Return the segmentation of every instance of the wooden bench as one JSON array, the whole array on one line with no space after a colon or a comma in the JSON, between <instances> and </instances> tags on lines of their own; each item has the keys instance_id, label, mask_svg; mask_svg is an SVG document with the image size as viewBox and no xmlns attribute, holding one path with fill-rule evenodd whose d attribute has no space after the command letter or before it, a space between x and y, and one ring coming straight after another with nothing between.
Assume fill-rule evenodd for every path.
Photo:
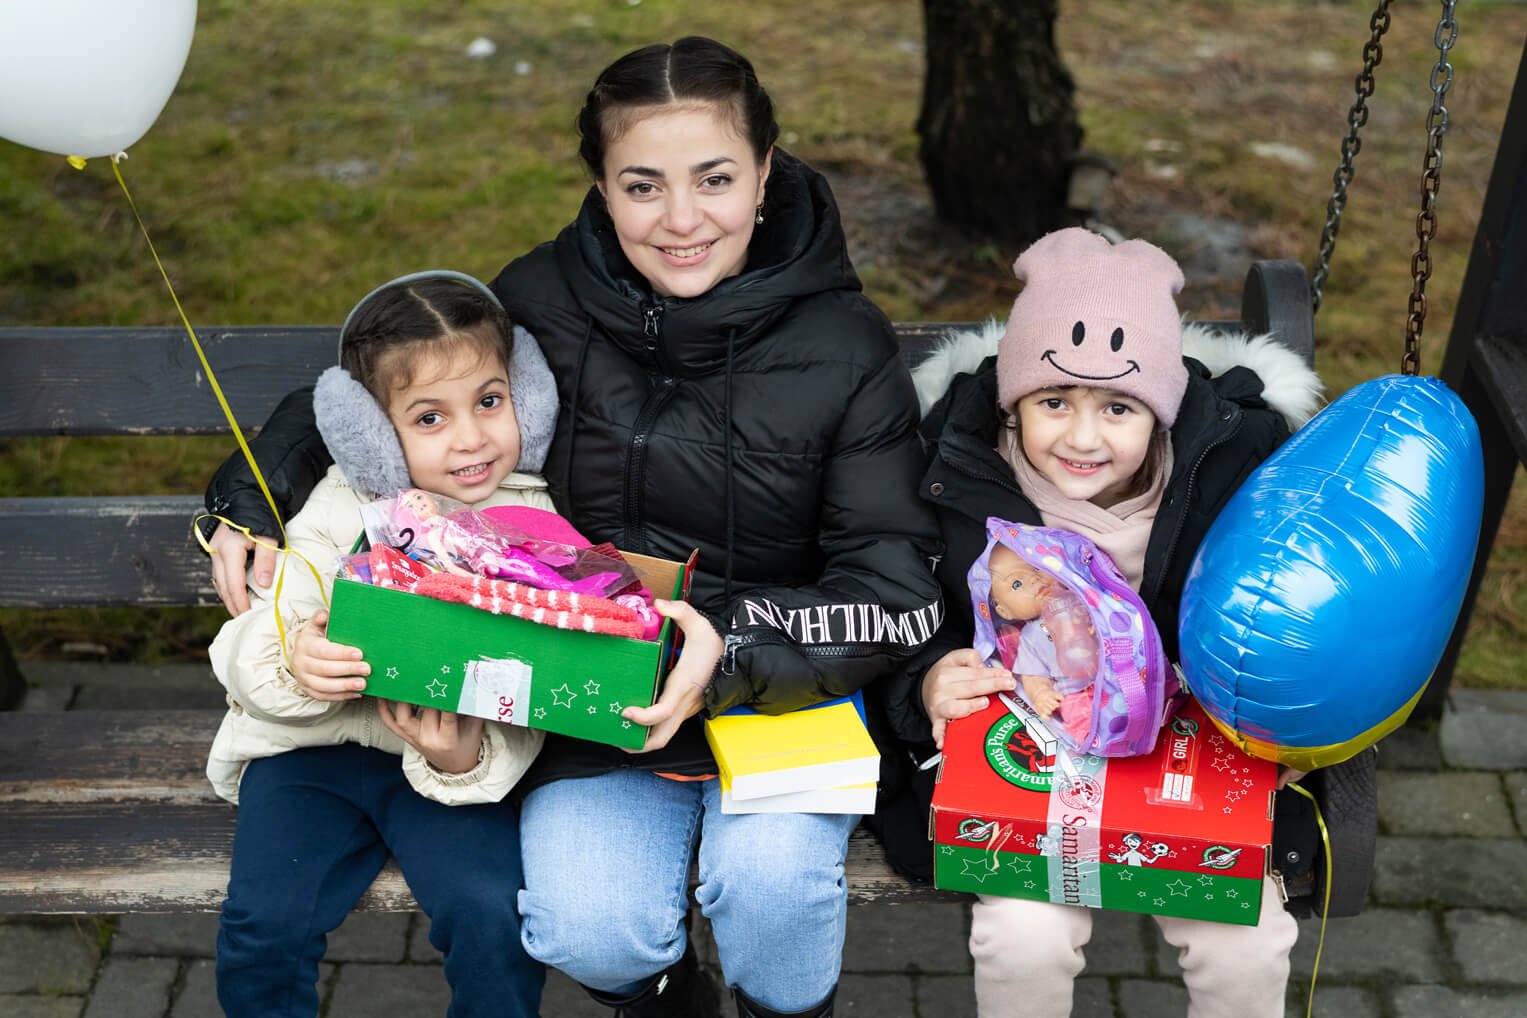
<instances>
[{"instance_id":1,"label":"wooden bench","mask_svg":"<svg viewBox=\"0 0 1527 1018\"><path fill-rule=\"evenodd\" d=\"M213 795L202 771L220 709L142 710L0 711L0 913L95 913L217 911L224 895L235 809ZM0 607L26 609L95 606L216 605L207 558L188 536L190 519L203 508L200 495L149 497L126 495L63 498L38 495L0 500ZM176 328L0 328L0 436L226 434L228 429L185 334ZM258 424L286 391L309 382L334 359L335 327L205 328L199 334L224 390L243 424ZM1242 318L1252 331L1274 331L1310 360L1314 339L1304 270L1292 261L1256 263L1248 276ZM874 838L861 830L851 841L848 874L854 902L962 898L910 884L890 871ZM397 869L389 866L361 901L366 910L408 910L415 904ZM949 326L911 323L898 327L905 356L914 362ZM15 706L24 690L20 674L0 634L0 705ZM1356 891L1355 912L1366 890L1366 877Z\"/></svg>"}]
</instances>

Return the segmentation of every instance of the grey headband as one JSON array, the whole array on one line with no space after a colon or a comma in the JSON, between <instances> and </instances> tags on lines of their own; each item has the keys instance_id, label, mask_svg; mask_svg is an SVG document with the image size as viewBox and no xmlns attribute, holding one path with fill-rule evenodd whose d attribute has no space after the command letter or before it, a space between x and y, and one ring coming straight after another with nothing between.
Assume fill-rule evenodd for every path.
<instances>
[{"instance_id":1,"label":"grey headband","mask_svg":"<svg viewBox=\"0 0 1527 1018\"><path fill-rule=\"evenodd\" d=\"M437 280L453 280L461 283L476 291L502 312L507 313L502 303L493 291L475 277L455 270L433 269L414 272L402 275L383 283L376 287L359 300L347 315L339 332L339 347L336 353L337 359L342 355L343 341L356 314L370 299L390 287L415 282Z\"/></svg>"},{"instance_id":2,"label":"grey headband","mask_svg":"<svg viewBox=\"0 0 1527 1018\"><path fill-rule=\"evenodd\" d=\"M323 441L353 487L387 498L412 486L397 435L384 410L360 383L338 365L323 371L314 388L314 415ZM516 470L533 473L542 470L554 431L559 408L555 380L533 335L515 326L509 367L511 398L520 432L521 451ZM357 310L379 292L393 286L422 280L451 279L473 288L503 311L503 306L495 294L475 277L451 270L429 270L402 275L371 290L350 312L340 330L341 344Z\"/></svg>"}]
</instances>

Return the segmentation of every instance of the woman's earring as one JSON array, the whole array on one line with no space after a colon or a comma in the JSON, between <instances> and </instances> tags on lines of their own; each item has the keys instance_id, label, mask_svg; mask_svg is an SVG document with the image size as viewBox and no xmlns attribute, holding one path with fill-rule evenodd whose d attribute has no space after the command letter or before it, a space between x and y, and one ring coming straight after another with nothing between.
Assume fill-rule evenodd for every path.
<instances>
[{"instance_id":1,"label":"woman's earring","mask_svg":"<svg viewBox=\"0 0 1527 1018\"><path fill-rule=\"evenodd\" d=\"M755 224L761 225L764 221L764 215L762 209L762 202L760 202L756 208L755 213Z\"/></svg>"}]
</instances>

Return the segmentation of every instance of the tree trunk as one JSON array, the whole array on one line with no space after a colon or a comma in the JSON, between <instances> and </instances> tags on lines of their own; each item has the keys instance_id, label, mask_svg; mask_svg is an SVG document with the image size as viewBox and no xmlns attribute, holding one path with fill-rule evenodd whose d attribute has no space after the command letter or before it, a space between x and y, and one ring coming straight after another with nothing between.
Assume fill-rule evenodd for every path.
<instances>
[{"instance_id":1,"label":"tree trunk","mask_svg":"<svg viewBox=\"0 0 1527 1018\"><path fill-rule=\"evenodd\" d=\"M1072 162L1083 138L1073 99L1074 83L1054 44L1057 0L924 0L926 68L922 108L919 118L920 155L938 215L1011 245L1023 246L1047 232L1075 222L1065 200Z\"/></svg>"}]
</instances>

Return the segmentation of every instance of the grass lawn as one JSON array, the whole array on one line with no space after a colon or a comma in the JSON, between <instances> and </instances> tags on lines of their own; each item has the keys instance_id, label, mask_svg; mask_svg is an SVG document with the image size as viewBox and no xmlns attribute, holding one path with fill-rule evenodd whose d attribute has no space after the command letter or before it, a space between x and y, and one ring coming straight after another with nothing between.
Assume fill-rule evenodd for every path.
<instances>
[{"instance_id":1,"label":"grass lawn","mask_svg":"<svg viewBox=\"0 0 1527 1018\"><path fill-rule=\"evenodd\" d=\"M894 319L963 320L1005 313L1016 288L1008 267L1016 253L934 221L917 162L916 118L922 74L921 5L913 0L755 4L720 0L514 0L394 3L203 0L188 66L166 109L123 168L192 321L200 325L334 322L375 282L423 266L448 266L490 277L507 260L552 235L572 216L588 183L575 154L574 116L595 73L617 55L644 43L699 32L733 43L753 59L780 112L784 145L828 172L839 195L855 260L870 294ZM1194 266L1210 228L1230 229L1239 254L1314 261L1371 11L1359 4L1274 0L1264 3L1062 0L1058 42L1074 73L1088 146L1122 165L1102 208L1107 224L1167 245L1190 269L1185 309L1208 318L1235 314L1241 278ZM1437 6L1396 5L1321 315L1317 365L1334 396L1360 380L1397 369L1405 327ZM0 144L0 325L174 325L174 311L104 159L76 172L58 157ZM1527 26L1527 4L1461 4L1426 334L1425 370L1439 366ZM0 441L0 495L198 491L232 444L225 439L33 439ZM142 611L0 613L0 622L21 657L103 656L153 661L201 656L220 615L212 610ZM1527 504L1519 487L1497 544L1456 682L1473 686L1527 683ZM258 424L269 407L234 407L244 424ZM479 36L497 46L487 58L465 54Z\"/></svg>"}]
</instances>

